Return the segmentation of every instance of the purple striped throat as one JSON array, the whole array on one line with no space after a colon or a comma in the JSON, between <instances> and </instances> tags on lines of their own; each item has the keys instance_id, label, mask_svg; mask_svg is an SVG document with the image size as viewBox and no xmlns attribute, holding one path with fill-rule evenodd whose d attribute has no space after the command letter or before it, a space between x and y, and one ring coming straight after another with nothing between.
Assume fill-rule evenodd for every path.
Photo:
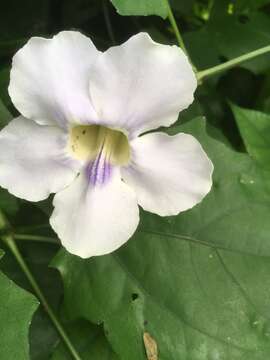
<instances>
[{"instance_id":1,"label":"purple striped throat","mask_svg":"<svg viewBox=\"0 0 270 360\"><path fill-rule=\"evenodd\" d=\"M86 166L84 171L89 183L94 186L97 186L105 184L110 180L114 167L127 165L130 160L130 148L127 136L119 130L111 129L101 125L74 125L70 130L68 144L68 149L72 156L84 162Z\"/></svg>"},{"instance_id":2,"label":"purple striped throat","mask_svg":"<svg viewBox=\"0 0 270 360\"><path fill-rule=\"evenodd\" d=\"M101 150L99 154L94 161L90 161L86 168L86 175L90 185L96 186L103 185L107 183L109 181L112 174L113 169L113 165L108 162L102 153L102 151Z\"/></svg>"}]
</instances>

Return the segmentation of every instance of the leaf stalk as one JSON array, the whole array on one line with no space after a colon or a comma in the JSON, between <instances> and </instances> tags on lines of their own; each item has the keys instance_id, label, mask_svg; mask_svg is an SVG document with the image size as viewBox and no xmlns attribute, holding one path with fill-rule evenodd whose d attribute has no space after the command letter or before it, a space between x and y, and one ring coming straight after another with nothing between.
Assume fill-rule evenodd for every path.
<instances>
[{"instance_id":1,"label":"leaf stalk","mask_svg":"<svg viewBox=\"0 0 270 360\"><path fill-rule=\"evenodd\" d=\"M210 68L208 69L197 72L197 78L199 82L208 77L213 76L221 72L225 71L246 61L257 57L267 53L268 52L270 52L270 45L263 47L235 58L224 63Z\"/></svg>"}]
</instances>

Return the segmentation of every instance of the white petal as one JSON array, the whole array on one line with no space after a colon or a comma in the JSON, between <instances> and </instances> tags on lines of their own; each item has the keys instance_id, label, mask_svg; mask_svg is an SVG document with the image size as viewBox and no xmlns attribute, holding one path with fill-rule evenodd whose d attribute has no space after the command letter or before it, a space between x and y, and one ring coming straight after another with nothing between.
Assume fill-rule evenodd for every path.
<instances>
[{"instance_id":1,"label":"white petal","mask_svg":"<svg viewBox=\"0 0 270 360\"><path fill-rule=\"evenodd\" d=\"M79 164L67 156L65 149L65 132L59 128L52 126L41 126L30 120L20 117L10 122L0 133L0 185L16 196L31 201L39 201L47 198L49 194L59 191L72 182L78 171L77 167Z\"/></svg>"},{"instance_id":2,"label":"white petal","mask_svg":"<svg viewBox=\"0 0 270 360\"><path fill-rule=\"evenodd\" d=\"M91 185L89 180L83 172L69 187L55 195L54 202L54 211L50 220L51 225L59 237L64 247L71 253L79 256L85 258L109 253L115 250L125 243L133 234L139 222L139 213L136 198L134 193L121 179L118 169L114 168L112 178L105 184Z\"/></svg>"},{"instance_id":3,"label":"white petal","mask_svg":"<svg viewBox=\"0 0 270 360\"><path fill-rule=\"evenodd\" d=\"M213 165L196 139L190 135L182 133L172 136L162 133L153 133L142 136L131 142L133 157L130 167L122 170L122 174L124 181L134 189L137 195L138 203L146 210L158 214L162 216L175 215L182 211L189 209L201 201L206 194L210 191L212 183L211 177L213 169Z\"/></svg>"},{"instance_id":4,"label":"white petal","mask_svg":"<svg viewBox=\"0 0 270 360\"><path fill-rule=\"evenodd\" d=\"M145 33L139 33L120 46L113 47L99 56L92 69L90 81L90 91L94 106L104 124L113 127L123 128L132 133L138 134L162 126L168 126L177 120L178 113L190 105L193 100L193 95L197 84L194 72L185 55L179 47L157 44Z\"/></svg>"},{"instance_id":5,"label":"white petal","mask_svg":"<svg viewBox=\"0 0 270 360\"><path fill-rule=\"evenodd\" d=\"M36 37L31 38L25 46L16 53L13 59L9 89L10 96L15 106L22 115L41 124L53 124L56 122L63 127L67 121L78 122L86 122L96 120L96 114L92 106L89 91L89 78L92 64L96 59L99 53L93 44L90 39L78 32L70 31L63 31L51 39L47 39Z\"/></svg>"}]
</instances>

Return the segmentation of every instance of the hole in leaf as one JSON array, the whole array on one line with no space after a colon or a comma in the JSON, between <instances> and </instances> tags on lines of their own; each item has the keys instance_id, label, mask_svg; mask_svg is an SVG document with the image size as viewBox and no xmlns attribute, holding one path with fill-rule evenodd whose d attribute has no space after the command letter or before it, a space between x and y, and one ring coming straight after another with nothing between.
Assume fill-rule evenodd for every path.
<instances>
[{"instance_id":1,"label":"hole in leaf","mask_svg":"<svg viewBox=\"0 0 270 360\"><path fill-rule=\"evenodd\" d=\"M139 295L136 293L132 293L132 295L131 296L133 301L136 301L134 300L138 299Z\"/></svg>"}]
</instances>

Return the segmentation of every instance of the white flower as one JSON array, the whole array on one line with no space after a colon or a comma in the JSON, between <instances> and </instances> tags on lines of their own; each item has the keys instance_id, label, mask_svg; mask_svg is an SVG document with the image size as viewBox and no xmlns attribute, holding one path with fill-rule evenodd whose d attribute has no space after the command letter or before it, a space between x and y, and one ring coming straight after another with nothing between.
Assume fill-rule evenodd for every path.
<instances>
[{"instance_id":1,"label":"white flower","mask_svg":"<svg viewBox=\"0 0 270 360\"><path fill-rule=\"evenodd\" d=\"M54 198L54 210L50 220L51 225L58 235L64 247L70 252L84 258L109 253L120 247L132 236L139 222L138 204L145 210L164 216L177 214L198 204L211 188L212 164L195 137L182 133L171 137L161 132L139 135L162 126L168 126L177 120L179 112L191 105L196 87L196 78L188 61L180 47L156 44L145 32L135 35L122 45L113 47L103 53L98 51L90 40L79 32L63 31L51 39L33 38L13 57L9 94L14 104L22 115L12 121L0 132L0 185L18 197L33 201L39 201L48 197L50 193L57 193Z\"/></svg>"}]
</instances>

